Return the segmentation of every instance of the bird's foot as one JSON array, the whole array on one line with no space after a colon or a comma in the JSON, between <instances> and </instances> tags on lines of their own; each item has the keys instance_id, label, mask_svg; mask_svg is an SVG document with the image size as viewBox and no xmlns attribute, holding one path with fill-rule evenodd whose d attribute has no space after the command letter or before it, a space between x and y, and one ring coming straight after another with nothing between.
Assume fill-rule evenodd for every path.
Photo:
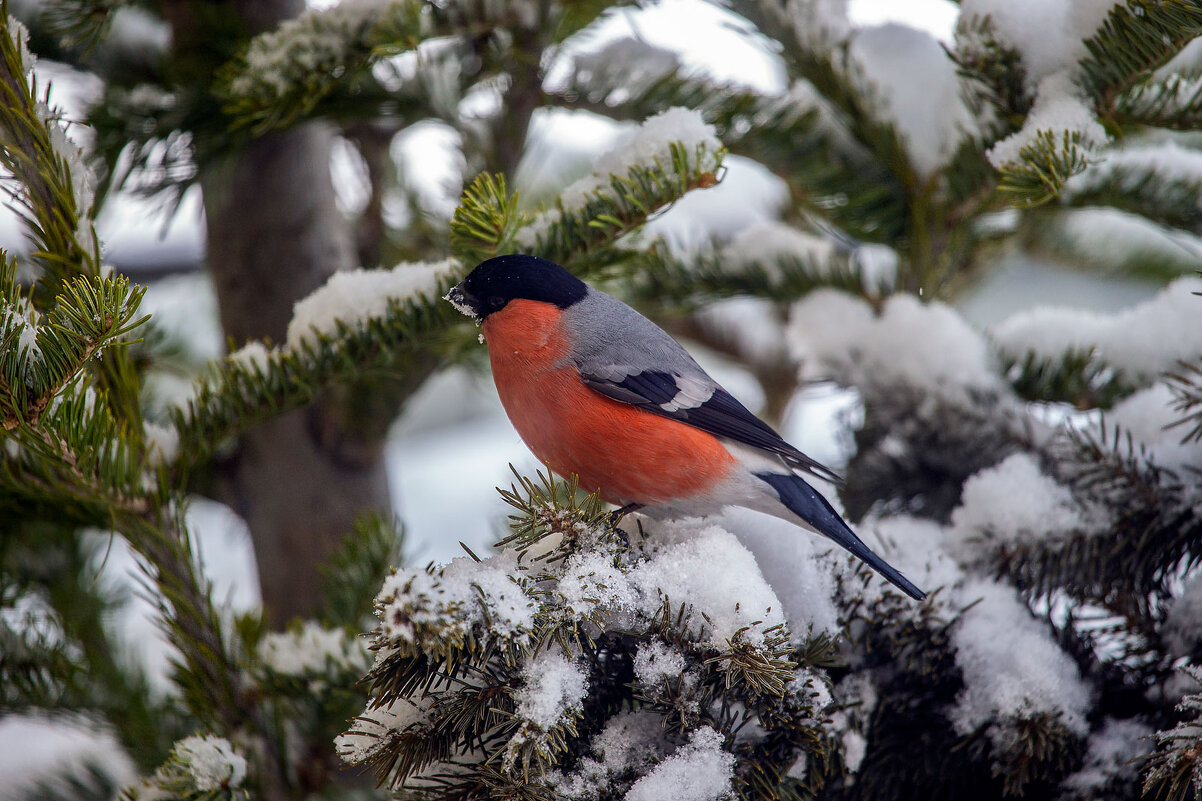
<instances>
[{"instance_id":1,"label":"bird's foot","mask_svg":"<svg viewBox=\"0 0 1202 801\"><path fill-rule=\"evenodd\" d=\"M629 537L623 529L619 528L619 524L626 515L637 510L642 508L643 504L633 503L629 503L618 509L612 511L609 516L609 525L628 547L630 544Z\"/></svg>"}]
</instances>

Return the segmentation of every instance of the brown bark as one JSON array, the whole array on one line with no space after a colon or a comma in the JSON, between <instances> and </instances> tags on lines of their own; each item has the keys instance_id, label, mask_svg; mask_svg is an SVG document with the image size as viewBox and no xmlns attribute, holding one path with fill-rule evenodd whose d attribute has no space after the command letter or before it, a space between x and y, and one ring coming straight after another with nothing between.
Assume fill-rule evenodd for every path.
<instances>
[{"instance_id":1,"label":"brown bark","mask_svg":"<svg viewBox=\"0 0 1202 801\"><path fill-rule=\"evenodd\" d=\"M333 272L353 265L351 231L336 209L328 164L332 133L321 123L307 123L291 130L265 135L202 176L208 231L210 269L217 292L224 332L238 344L254 338L283 342L294 303L324 283ZM309 616L316 610L318 569L363 509L389 509L381 443L373 435L346 429L335 402L327 397L309 408L290 413L252 430L242 439L239 453L228 467L229 501L248 523L254 544L267 619L277 626L296 616Z\"/></svg>"}]
</instances>

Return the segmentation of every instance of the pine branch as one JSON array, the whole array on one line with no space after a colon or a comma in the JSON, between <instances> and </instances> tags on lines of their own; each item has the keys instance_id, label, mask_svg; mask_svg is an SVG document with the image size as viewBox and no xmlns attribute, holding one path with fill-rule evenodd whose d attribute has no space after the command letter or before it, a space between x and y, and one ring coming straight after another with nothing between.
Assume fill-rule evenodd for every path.
<instances>
[{"instance_id":1,"label":"pine branch","mask_svg":"<svg viewBox=\"0 0 1202 801\"><path fill-rule=\"evenodd\" d=\"M524 230L519 231L515 241L525 252L542 257L579 271L599 264L598 256L625 234L641 226L652 217L693 189L710 187L718 183L724 151L712 153L702 144L691 150L679 142L669 144L667 160L656 159L653 168L633 164L623 175L611 174L598 188L587 193L579 206L565 207L561 199L555 208L539 216Z\"/></svg>"},{"instance_id":2,"label":"pine branch","mask_svg":"<svg viewBox=\"0 0 1202 801\"><path fill-rule=\"evenodd\" d=\"M333 625L359 627L372 613L380 576L385 575L391 567L400 563L403 544L403 534L394 521L389 521L377 513L369 512L357 518L352 532L344 538L321 571L321 592L325 601L324 610L325 621Z\"/></svg>"},{"instance_id":3,"label":"pine branch","mask_svg":"<svg viewBox=\"0 0 1202 801\"><path fill-rule=\"evenodd\" d=\"M1130 0L1115 6L1096 34L1084 42L1090 54L1080 62L1086 86L1107 115L1113 115L1116 98L1150 76L1152 72L1165 64L1193 39L1202 34L1202 4L1194 0Z\"/></svg>"},{"instance_id":4,"label":"pine branch","mask_svg":"<svg viewBox=\"0 0 1202 801\"><path fill-rule=\"evenodd\" d=\"M1202 236L1202 210L1196 200L1202 193L1202 180L1169 174L1161 167L1123 164L1121 151L1115 158L1116 163L1103 163L1093 170L1088 170L1076 181L1069 184L1062 196L1065 205L1073 207L1108 207L1140 215L1153 222Z\"/></svg>"},{"instance_id":5,"label":"pine branch","mask_svg":"<svg viewBox=\"0 0 1202 801\"><path fill-rule=\"evenodd\" d=\"M106 36L114 14L123 7L132 6L132 0L49 0L42 14L42 20L52 35L56 36L66 49L89 51Z\"/></svg>"},{"instance_id":6,"label":"pine branch","mask_svg":"<svg viewBox=\"0 0 1202 801\"><path fill-rule=\"evenodd\" d=\"M1157 732L1158 748L1148 758L1143 786L1143 796L1172 801L1197 800L1202 794L1202 713L1202 693L1194 692L1186 695L1178 705L1177 710L1190 716L1171 729ZM1182 669L1196 682L1202 682L1202 670L1191 664Z\"/></svg>"},{"instance_id":7,"label":"pine branch","mask_svg":"<svg viewBox=\"0 0 1202 801\"><path fill-rule=\"evenodd\" d=\"M582 77L578 71L571 76L563 90L556 94L557 105L588 110L618 120L642 120L662 109L677 106L697 109L714 127L730 152L762 163L794 188L795 201L861 240L893 244L905 229L908 201L905 192L871 155L840 130L838 120L811 102L792 96L766 97L737 86L716 84L703 75L694 75L679 69L649 81L634 62L613 75ZM612 79L614 83L598 83L603 79Z\"/></svg>"},{"instance_id":8,"label":"pine branch","mask_svg":"<svg viewBox=\"0 0 1202 801\"><path fill-rule=\"evenodd\" d=\"M133 285L125 277L105 278L86 276L69 278L62 283L62 292L40 326L32 326L10 300L15 293L13 262L0 271L0 281L10 288L6 298L1 300L0 341L11 344L0 355L0 424L8 431L23 425L37 425L40 416L65 387L77 380L93 360L110 347L123 343L131 332L148 319L148 315L135 319L144 289ZM37 332L33 347L14 347L26 328Z\"/></svg>"},{"instance_id":9,"label":"pine branch","mask_svg":"<svg viewBox=\"0 0 1202 801\"><path fill-rule=\"evenodd\" d=\"M1090 151L1080 132L1069 130L1039 130L1031 140L1018 150L1018 161L1007 163L998 170L1000 180L998 191L1006 195L1012 204L1021 208L1031 208L1050 202L1061 194L1070 178L1085 171L1090 164Z\"/></svg>"},{"instance_id":10,"label":"pine branch","mask_svg":"<svg viewBox=\"0 0 1202 801\"><path fill-rule=\"evenodd\" d=\"M318 103L342 86L352 84L380 58L414 48L423 37L432 33L423 22L423 11L430 7L422 0L398 0L381 9L368 4L308 11L251 40L245 52L220 70L215 91L234 127L247 129L255 136L287 126L312 113Z\"/></svg>"},{"instance_id":11,"label":"pine branch","mask_svg":"<svg viewBox=\"0 0 1202 801\"><path fill-rule=\"evenodd\" d=\"M453 252L463 263L472 264L516 249L515 238L518 229L531 221L531 216L519 210L519 193L509 193L505 176L500 174L481 173L465 188L450 224L450 241Z\"/></svg>"},{"instance_id":12,"label":"pine branch","mask_svg":"<svg viewBox=\"0 0 1202 801\"><path fill-rule=\"evenodd\" d=\"M972 84L975 90L967 95L972 109L978 116L993 115L996 119L992 138L998 139L1018 129L1033 105L1034 97L1028 85L1020 51L997 36L995 25L989 16L959 19L954 49L949 54L958 66L960 75Z\"/></svg>"},{"instance_id":13,"label":"pine branch","mask_svg":"<svg viewBox=\"0 0 1202 801\"><path fill-rule=\"evenodd\" d=\"M270 351L262 363L226 358L215 365L215 374L200 381L186 408L173 411L173 422L179 433L179 460L173 469L185 471L204 460L217 447L259 423L311 402L322 389L337 382L344 382L371 371L388 369L461 319L450 305L436 298L451 286L445 279L442 288L428 295L390 303L386 313L351 327L339 323L334 334L316 334L297 347Z\"/></svg>"},{"instance_id":14,"label":"pine branch","mask_svg":"<svg viewBox=\"0 0 1202 801\"><path fill-rule=\"evenodd\" d=\"M1068 351L1056 360L1043 358L1031 351L1020 357L1003 350L1001 354L1003 374L1019 396L1030 401L1067 403L1078 409L1106 409L1141 388L1147 382L1138 376L1132 376L1105 363L1093 349Z\"/></svg>"},{"instance_id":15,"label":"pine branch","mask_svg":"<svg viewBox=\"0 0 1202 801\"><path fill-rule=\"evenodd\" d=\"M1056 459L1058 479L1069 485L1077 499L1107 513L1099 528L1086 528L1051 542L1040 542L1002 547L995 555L997 571L1038 596L1061 590L1079 599L1095 601L1122 610L1141 597L1167 597L1173 577L1202 559L1198 546L1202 536L1202 518L1190 500L1190 490L1177 475L1157 465L1148 454L1117 426L1105 426L1100 433L1071 432L1062 455Z\"/></svg>"},{"instance_id":16,"label":"pine branch","mask_svg":"<svg viewBox=\"0 0 1202 801\"><path fill-rule=\"evenodd\" d=\"M1180 131L1195 131L1202 123L1202 76L1196 73L1171 75L1159 80L1153 79L1139 83L1114 98L1114 115L1117 121L1124 126L1141 125Z\"/></svg>"},{"instance_id":17,"label":"pine branch","mask_svg":"<svg viewBox=\"0 0 1202 801\"><path fill-rule=\"evenodd\" d=\"M24 29L14 29L14 20L5 14L0 47L0 163L12 177L9 192L34 244L33 256L46 270L43 280L47 292L51 297L57 292L59 283L75 275L98 275L100 264L97 241L89 219L91 200L86 174L78 149L66 136L63 122L40 94L36 80L26 80L30 66L24 46Z\"/></svg>"},{"instance_id":18,"label":"pine branch","mask_svg":"<svg viewBox=\"0 0 1202 801\"><path fill-rule=\"evenodd\" d=\"M1180 362L1177 372L1167 374L1166 378L1174 396L1173 409L1181 415L1180 419L1173 423L1173 427L1186 427L1181 442L1185 443L1202 441L1202 362Z\"/></svg>"},{"instance_id":19,"label":"pine branch","mask_svg":"<svg viewBox=\"0 0 1202 801\"><path fill-rule=\"evenodd\" d=\"M844 65L843 54L828 51L815 42L805 40L791 16L793 6L780 0L733 0L730 8L752 22L766 35L780 42L783 48L782 54L792 74L807 79L827 101L841 113L840 121L855 140L861 144L879 167L892 177L903 193L913 192L917 187L918 180L909 162L908 155L893 126L880 121L874 113L870 100L856 84Z\"/></svg>"},{"instance_id":20,"label":"pine branch","mask_svg":"<svg viewBox=\"0 0 1202 801\"><path fill-rule=\"evenodd\" d=\"M709 300L739 296L768 297L781 302L796 300L817 289L836 288L865 299L878 304L889 289L889 283L861 268L855 251L839 251L833 247L825 259L821 255L783 254L769 261L748 261L715 246L683 256L674 253L667 243L661 241L644 250L629 254L620 267L621 273L629 275L633 295L649 303L690 308Z\"/></svg>"}]
</instances>

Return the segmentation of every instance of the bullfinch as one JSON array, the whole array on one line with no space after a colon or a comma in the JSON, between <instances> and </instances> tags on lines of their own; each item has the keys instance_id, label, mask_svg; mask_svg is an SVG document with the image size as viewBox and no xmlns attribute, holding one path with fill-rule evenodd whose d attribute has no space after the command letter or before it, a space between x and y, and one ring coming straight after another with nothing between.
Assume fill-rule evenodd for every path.
<instances>
[{"instance_id":1,"label":"bullfinch","mask_svg":"<svg viewBox=\"0 0 1202 801\"><path fill-rule=\"evenodd\" d=\"M511 422L533 453L561 475L578 475L580 486L627 511L642 509L656 517L703 516L733 505L769 513L826 536L858 557L911 597L921 600L926 595L870 549L802 475L837 482L838 476L782 439L711 378L670 334L620 300L592 288L555 263L528 255L506 255L484 261L445 296L456 308L480 322L499 396Z\"/></svg>"}]
</instances>

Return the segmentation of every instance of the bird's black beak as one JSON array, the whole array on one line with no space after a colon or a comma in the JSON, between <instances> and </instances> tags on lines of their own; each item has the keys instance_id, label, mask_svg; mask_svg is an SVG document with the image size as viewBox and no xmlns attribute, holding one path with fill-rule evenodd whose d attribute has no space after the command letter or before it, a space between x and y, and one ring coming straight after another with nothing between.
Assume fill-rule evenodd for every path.
<instances>
[{"instance_id":1,"label":"bird's black beak","mask_svg":"<svg viewBox=\"0 0 1202 801\"><path fill-rule=\"evenodd\" d=\"M465 290L462 282L451 289L443 298L449 302L460 312L478 321L480 317L478 306L476 298Z\"/></svg>"}]
</instances>

